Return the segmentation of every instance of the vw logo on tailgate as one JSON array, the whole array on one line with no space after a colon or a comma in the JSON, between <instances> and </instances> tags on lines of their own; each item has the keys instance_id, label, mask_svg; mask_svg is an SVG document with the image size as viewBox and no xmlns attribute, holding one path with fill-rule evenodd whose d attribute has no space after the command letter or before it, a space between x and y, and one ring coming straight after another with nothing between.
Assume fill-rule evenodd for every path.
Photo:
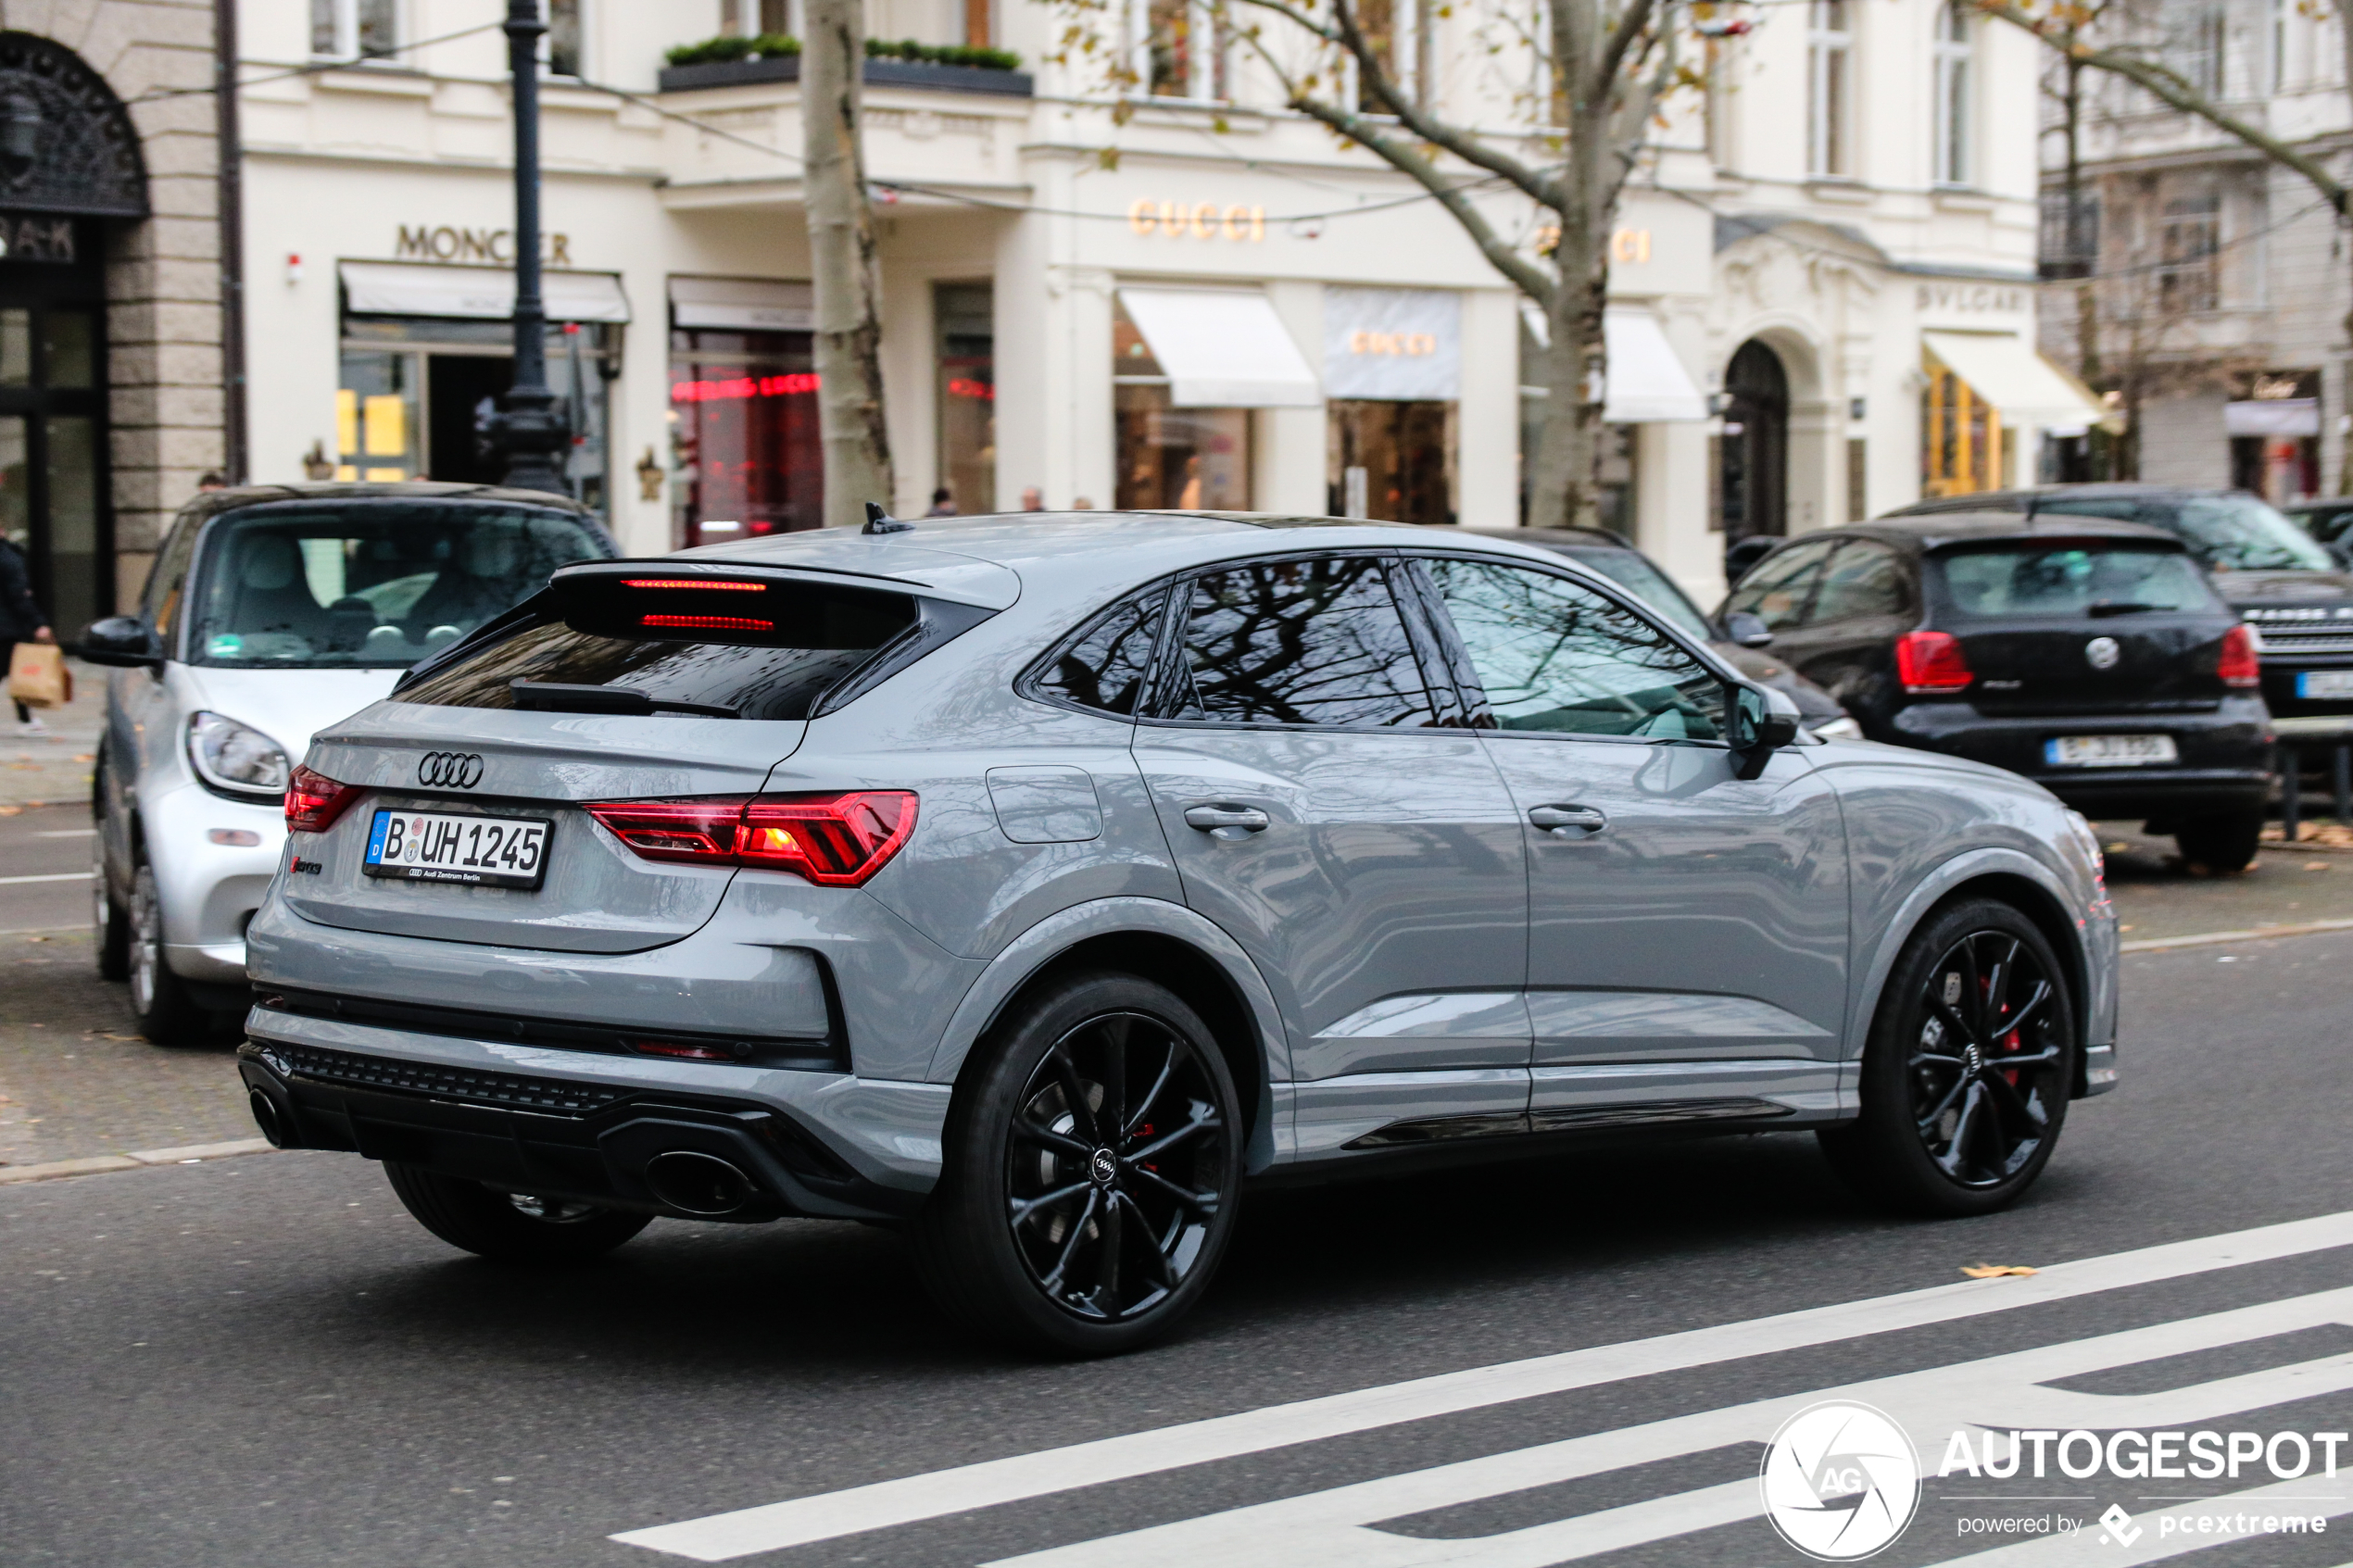
<instances>
[{"instance_id":1,"label":"vw logo on tailgate","mask_svg":"<svg viewBox=\"0 0 2353 1568\"><path fill-rule=\"evenodd\" d=\"M2120 643L2112 637L2099 636L2089 640L2084 646L2084 654L2088 663L2095 670L2104 671L2113 669L2120 662L2121 651Z\"/></svg>"},{"instance_id":2,"label":"vw logo on tailgate","mask_svg":"<svg viewBox=\"0 0 2353 1568\"><path fill-rule=\"evenodd\" d=\"M417 782L426 787L472 788L479 781L484 770L484 759L479 754L447 752L425 753L418 764Z\"/></svg>"}]
</instances>

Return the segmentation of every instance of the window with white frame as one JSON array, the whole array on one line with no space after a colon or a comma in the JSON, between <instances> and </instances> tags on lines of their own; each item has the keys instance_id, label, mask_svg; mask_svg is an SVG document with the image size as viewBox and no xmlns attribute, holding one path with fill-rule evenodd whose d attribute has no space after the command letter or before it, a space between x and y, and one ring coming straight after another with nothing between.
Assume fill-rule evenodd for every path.
<instances>
[{"instance_id":1,"label":"window with white frame","mask_svg":"<svg viewBox=\"0 0 2353 1568\"><path fill-rule=\"evenodd\" d=\"M748 36L793 33L793 19L788 0L722 0L721 33L727 36Z\"/></svg>"},{"instance_id":2,"label":"window with white frame","mask_svg":"<svg viewBox=\"0 0 2353 1568\"><path fill-rule=\"evenodd\" d=\"M585 74L583 63L583 0L547 0L547 31L542 44L547 74L577 78Z\"/></svg>"},{"instance_id":3,"label":"window with white frame","mask_svg":"<svg viewBox=\"0 0 2353 1568\"><path fill-rule=\"evenodd\" d=\"M1138 92L1152 96L1220 102L1229 96L1227 49L1214 8L1201 0L1134 0L1129 11L1133 31L1131 58Z\"/></svg>"},{"instance_id":4,"label":"window with white frame","mask_svg":"<svg viewBox=\"0 0 2353 1568\"><path fill-rule=\"evenodd\" d=\"M2227 77L2227 19L2221 6L2193 4L2175 6L2169 21L2165 61L2196 92L2212 99L2223 96Z\"/></svg>"},{"instance_id":5,"label":"window with white frame","mask_svg":"<svg viewBox=\"0 0 2353 1568\"><path fill-rule=\"evenodd\" d=\"M2273 94L2284 91L2288 83L2290 0L2271 0L2269 24L2269 88Z\"/></svg>"},{"instance_id":6,"label":"window with white frame","mask_svg":"<svg viewBox=\"0 0 2353 1568\"><path fill-rule=\"evenodd\" d=\"M2219 307L2219 255L2221 247L2221 205L2219 194L2205 193L2165 201L2159 219L2158 309L2169 315L2210 312Z\"/></svg>"},{"instance_id":7,"label":"window with white frame","mask_svg":"<svg viewBox=\"0 0 2353 1568\"><path fill-rule=\"evenodd\" d=\"M396 0L311 0L311 54L320 58L352 58L392 55L396 47Z\"/></svg>"},{"instance_id":8,"label":"window with white frame","mask_svg":"<svg viewBox=\"0 0 2353 1568\"><path fill-rule=\"evenodd\" d=\"M1808 35L1807 171L1813 175L1841 176L1850 174L1849 132L1853 37L1850 29L1850 0L1808 0Z\"/></svg>"},{"instance_id":9,"label":"window with white frame","mask_svg":"<svg viewBox=\"0 0 2353 1568\"><path fill-rule=\"evenodd\" d=\"M1938 14L1935 34L1934 180L1939 185L1966 186L1972 178L1970 159L1973 44L1969 17L1958 0L1947 0Z\"/></svg>"},{"instance_id":10,"label":"window with white frame","mask_svg":"<svg viewBox=\"0 0 2353 1568\"><path fill-rule=\"evenodd\" d=\"M1429 8L1418 0L1348 0L1350 11L1382 71L1410 104L1427 105L1429 99L1428 31L1430 22ZM1362 91L1360 63L1352 58L1348 64L1353 95L1363 108L1383 110L1371 94Z\"/></svg>"}]
</instances>

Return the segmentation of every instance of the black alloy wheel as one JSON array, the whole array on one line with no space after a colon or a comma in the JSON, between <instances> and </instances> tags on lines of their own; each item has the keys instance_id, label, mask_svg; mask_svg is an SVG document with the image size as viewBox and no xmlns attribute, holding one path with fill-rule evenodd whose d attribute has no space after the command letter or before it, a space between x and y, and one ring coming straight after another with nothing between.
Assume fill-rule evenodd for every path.
<instances>
[{"instance_id":1,"label":"black alloy wheel","mask_svg":"<svg viewBox=\"0 0 2353 1568\"><path fill-rule=\"evenodd\" d=\"M1911 1211L1951 1214L1982 1213L2008 1203L2032 1184L2052 1155L2071 1095L2076 1052L2071 1002L2064 975L2043 935L2015 909L1989 900L1975 900L1941 911L1912 936L1890 977L1864 1063L1861 1120L1823 1134L1821 1141L1843 1174L1863 1194Z\"/></svg>"},{"instance_id":2,"label":"black alloy wheel","mask_svg":"<svg viewBox=\"0 0 2353 1568\"><path fill-rule=\"evenodd\" d=\"M979 1070L952 1135L950 1166L916 1232L925 1275L949 1311L999 1336L1063 1354L1101 1354L1130 1348L1166 1331L1204 1290L1229 1237L1239 1187L1241 1130L1234 1087L1224 1059L1196 1014L1164 988L1129 976L1077 976L1031 1005Z\"/></svg>"}]
</instances>

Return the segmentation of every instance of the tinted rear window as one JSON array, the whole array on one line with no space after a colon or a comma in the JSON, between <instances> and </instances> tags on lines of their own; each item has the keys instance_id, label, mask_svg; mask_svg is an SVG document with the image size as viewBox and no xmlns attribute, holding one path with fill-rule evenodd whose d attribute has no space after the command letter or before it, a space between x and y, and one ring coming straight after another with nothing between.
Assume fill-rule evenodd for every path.
<instances>
[{"instance_id":1,"label":"tinted rear window","mask_svg":"<svg viewBox=\"0 0 2353 1568\"><path fill-rule=\"evenodd\" d=\"M539 590L557 568L610 554L602 537L576 516L552 509L472 502L356 498L347 502L262 505L225 514L205 530L192 605L188 657L195 664L245 668L406 668Z\"/></svg>"},{"instance_id":2,"label":"tinted rear window","mask_svg":"<svg viewBox=\"0 0 2353 1568\"><path fill-rule=\"evenodd\" d=\"M2221 611L2224 608L2190 558L2183 553L2126 547L2017 546L1955 553L1937 558L1951 604L1964 615L1985 617L2090 617L2094 615L2181 610Z\"/></svg>"},{"instance_id":3,"label":"tinted rear window","mask_svg":"<svg viewBox=\"0 0 2353 1568\"><path fill-rule=\"evenodd\" d=\"M857 673L882 649L912 633L920 621L917 603L909 594L773 581L747 605L731 593L659 594L634 602L617 586L576 596L559 608L565 619L535 623L423 677L399 693L399 701L497 709L517 708L509 684L514 680L634 689L655 700L721 706L751 720L805 720L824 694ZM671 621L730 621L707 639L665 637L631 632L648 607Z\"/></svg>"}]
</instances>

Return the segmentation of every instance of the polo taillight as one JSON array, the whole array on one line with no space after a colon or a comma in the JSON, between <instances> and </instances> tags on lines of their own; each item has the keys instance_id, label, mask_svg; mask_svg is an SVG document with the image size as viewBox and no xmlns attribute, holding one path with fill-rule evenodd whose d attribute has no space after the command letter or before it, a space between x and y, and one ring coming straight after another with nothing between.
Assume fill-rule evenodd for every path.
<instances>
[{"instance_id":1,"label":"polo taillight","mask_svg":"<svg viewBox=\"0 0 2353 1568\"><path fill-rule=\"evenodd\" d=\"M1967 688L1974 677L1958 639L1948 632L1918 630L1904 633L1895 646L1899 679L1906 692L1916 694L1950 693Z\"/></svg>"},{"instance_id":2,"label":"polo taillight","mask_svg":"<svg viewBox=\"0 0 2353 1568\"><path fill-rule=\"evenodd\" d=\"M2231 687L2252 688L2260 685L2259 648L2253 630L2245 623L2231 627L2221 641L2218 669L2218 674L2224 684Z\"/></svg>"},{"instance_id":3,"label":"polo taillight","mask_svg":"<svg viewBox=\"0 0 2353 1568\"><path fill-rule=\"evenodd\" d=\"M912 834L917 816L917 796L910 791L869 790L828 794L739 796L592 803L584 808L625 846L643 859L673 863L724 865L788 872L822 885L861 886L888 862Z\"/></svg>"},{"instance_id":4,"label":"polo taillight","mask_svg":"<svg viewBox=\"0 0 2353 1568\"><path fill-rule=\"evenodd\" d=\"M304 766L297 766L291 775L283 799L284 820L289 832L322 833L328 830L346 809L365 792L359 787L342 784Z\"/></svg>"}]
</instances>

